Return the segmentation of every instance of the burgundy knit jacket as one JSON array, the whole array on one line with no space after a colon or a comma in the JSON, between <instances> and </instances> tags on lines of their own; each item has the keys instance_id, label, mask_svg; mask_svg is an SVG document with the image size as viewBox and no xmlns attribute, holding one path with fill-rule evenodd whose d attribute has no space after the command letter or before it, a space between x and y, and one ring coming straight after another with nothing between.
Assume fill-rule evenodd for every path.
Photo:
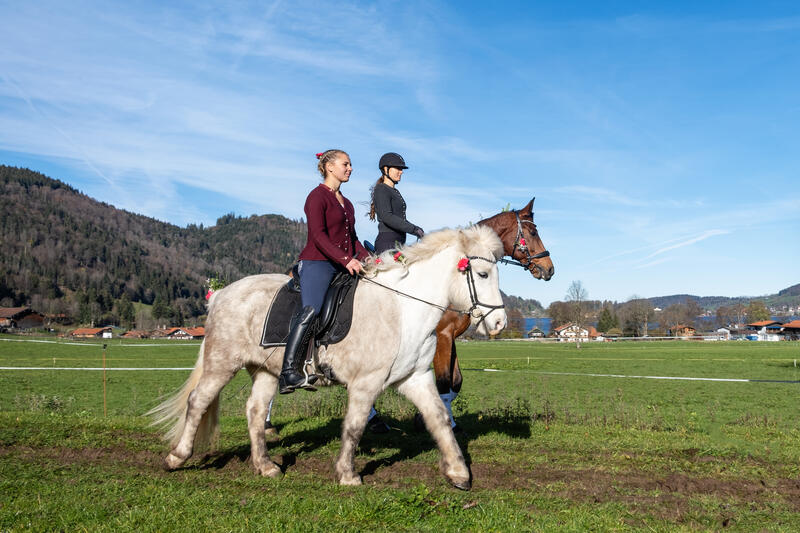
<instances>
[{"instance_id":1,"label":"burgundy knit jacket","mask_svg":"<svg viewBox=\"0 0 800 533\"><path fill-rule=\"evenodd\" d=\"M308 236L306 245L299 257L300 260L328 260L344 267L354 257L363 261L369 254L358 239L355 230L355 222L354 207L348 199L343 197L344 205L339 204L335 193L323 184L319 184L307 197L304 209L307 219Z\"/></svg>"}]
</instances>

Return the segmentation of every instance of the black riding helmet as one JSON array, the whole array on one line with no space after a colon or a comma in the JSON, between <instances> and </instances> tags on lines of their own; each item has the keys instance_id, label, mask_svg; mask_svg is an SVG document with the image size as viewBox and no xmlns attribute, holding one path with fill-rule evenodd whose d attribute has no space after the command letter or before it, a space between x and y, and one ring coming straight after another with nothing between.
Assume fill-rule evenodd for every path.
<instances>
[{"instance_id":1,"label":"black riding helmet","mask_svg":"<svg viewBox=\"0 0 800 533\"><path fill-rule=\"evenodd\" d=\"M405 163L403 157L398 154L393 152L389 152L382 155L379 161L379 169L382 173L384 167L392 167L402 169L406 169L408 168Z\"/></svg>"}]
</instances>

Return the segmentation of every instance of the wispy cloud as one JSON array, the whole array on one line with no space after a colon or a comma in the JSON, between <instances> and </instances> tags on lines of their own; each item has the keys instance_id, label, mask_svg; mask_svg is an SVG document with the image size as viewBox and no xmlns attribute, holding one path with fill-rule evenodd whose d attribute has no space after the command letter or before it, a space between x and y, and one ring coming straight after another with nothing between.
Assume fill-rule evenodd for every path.
<instances>
[{"instance_id":1,"label":"wispy cloud","mask_svg":"<svg viewBox=\"0 0 800 533\"><path fill-rule=\"evenodd\" d=\"M668 251L687 246L700 242L714 236L723 235L730 233L729 231L716 229L708 230L699 235L687 239L680 242L663 247L655 251L644 258L646 260L653 257L667 252Z\"/></svg>"}]
</instances>

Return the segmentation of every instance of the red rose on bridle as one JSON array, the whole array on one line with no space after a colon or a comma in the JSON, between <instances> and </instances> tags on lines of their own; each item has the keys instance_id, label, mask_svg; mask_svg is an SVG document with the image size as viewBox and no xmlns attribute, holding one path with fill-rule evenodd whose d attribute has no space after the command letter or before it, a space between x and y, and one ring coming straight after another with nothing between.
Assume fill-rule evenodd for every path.
<instances>
[{"instance_id":1,"label":"red rose on bridle","mask_svg":"<svg viewBox=\"0 0 800 533\"><path fill-rule=\"evenodd\" d=\"M466 271L469 267L470 263L469 259L465 257L465 258L460 259L457 265L458 270L462 272Z\"/></svg>"}]
</instances>

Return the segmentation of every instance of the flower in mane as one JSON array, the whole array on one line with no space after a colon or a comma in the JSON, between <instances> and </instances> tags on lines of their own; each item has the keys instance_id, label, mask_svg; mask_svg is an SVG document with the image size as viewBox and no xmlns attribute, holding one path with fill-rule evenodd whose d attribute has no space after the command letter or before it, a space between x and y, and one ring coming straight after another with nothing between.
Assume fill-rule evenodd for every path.
<instances>
[{"instance_id":1,"label":"flower in mane","mask_svg":"<svg viewBox=\"0 0 800 533\"><path fill-rule=\"evenodd\" d=\"M458 270L462 272L466 271L469 267L470 266L470 262L468 258L464 257L465 258L460 259L457 265Z\"/></svg>"},{"instance_id":2,"label":"flower in mane","mask_svg":"<svg viewBox=\"0 0 800 533\"><path fill-rule=\"evenodd\" d=\"M405 257L401 251L397 251L393 256L394 260L397 262L403 263L407 262Z\"/></svg>"},{"instance_id":3,"label":"flower in mane","mask_svg":"<svg viewBox=\"0 0 800 533\"><path fill-rule=\"evenodd\" d=\"M214 292L221 289L226 286L227 282L216 277L212 277L206 279L206 284L208 288L205 298L208 300Z\"/></svg>"}]
</instances>

